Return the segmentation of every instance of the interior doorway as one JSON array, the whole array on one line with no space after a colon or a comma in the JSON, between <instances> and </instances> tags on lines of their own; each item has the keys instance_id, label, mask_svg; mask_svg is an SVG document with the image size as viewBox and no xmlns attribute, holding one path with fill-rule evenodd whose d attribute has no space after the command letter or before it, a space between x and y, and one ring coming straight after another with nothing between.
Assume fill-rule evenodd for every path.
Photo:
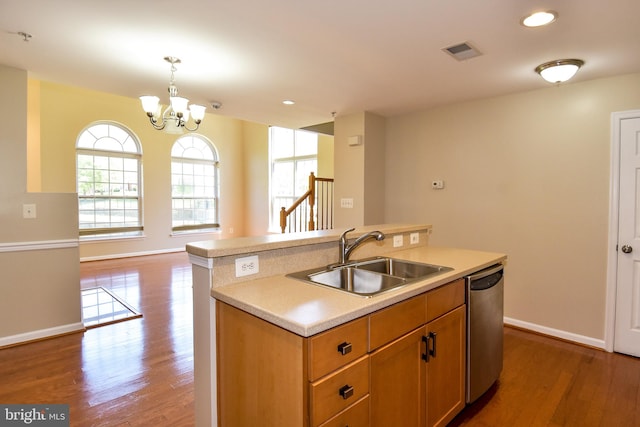
<instances>
[{"instance_id":1,"label":"interior doorway","mask_svg":"<svg viewBox=\"0 0 640 427\"><path fill-rule=\"evenodd\" d=\"M606 310L605 347L607 351L615 351L640 357L640 184L640 119L640 110L612 113L610 213L608 255L607 300Z\"/></svg>"}]
</instances>

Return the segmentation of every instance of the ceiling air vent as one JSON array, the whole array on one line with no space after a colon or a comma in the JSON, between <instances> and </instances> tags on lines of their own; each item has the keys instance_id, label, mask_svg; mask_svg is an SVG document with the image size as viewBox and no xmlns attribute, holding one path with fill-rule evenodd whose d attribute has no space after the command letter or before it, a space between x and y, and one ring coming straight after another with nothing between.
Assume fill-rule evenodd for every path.
<instances>
[{"instance_id":1,"label":"ceiling air vent","mask_svg":"<svg viewBox=\"0 0 640 427\"><path fill-rule=\"evenodd\" d=\"M444 48L442 50L458 60L461 61L476 57L483 54L476 49L467 42L464 42L459 44L452 46Z\"/></svg>"}]
</instances>

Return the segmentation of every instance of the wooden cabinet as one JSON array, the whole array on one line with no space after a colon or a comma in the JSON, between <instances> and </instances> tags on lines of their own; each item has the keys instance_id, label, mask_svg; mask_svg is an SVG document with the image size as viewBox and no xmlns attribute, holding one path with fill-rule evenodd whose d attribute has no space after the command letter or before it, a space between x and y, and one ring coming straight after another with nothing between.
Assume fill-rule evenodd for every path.
<instances>
[{"instance_id":1,"label":"wooden cabinet","mask_svg":"<svg viewBox=\"0 0 640 427\"><path fill-rule=\"evenodd\" d=\"M319 427L369 427L369 396L366 396L347 409L341 412L326 422L320 425Z\"/></svg>"},{"instance_id":2,"label":"wooden cabinet","mask_svg":"<svg viewBox=\"0 0 640 427\"><path fill-rule=\"evenodd\" d=\"M427 370L426 374L427 382L426 393L427 415L427 427L444 426L454 418L465 406L465 371L466 337L466 312L465 307L461 306L429 323L426 328L428 360L425 364Z\"/></svg>"},{"instance_id":3,"label":"wooden cabinet","mask_svg":"<svg viewBox=\"0 0 640 427\"><path fill-rule=\"evenodd\" d=\"M369 357L366 355L353 363L310 384L310 394L309 405L311 417L311 425L318 426L361 399L368 396L369 392Z\"/></svg>"},{"instance_id":4,"label":"wooden cabinet","mask_svg":"<svg viewBox=\"0 0 640 427\"><path fill-rule=\"evenodd\" d=\"M309 366L309 380L314 381L338 368L347 364L366 354L368 350L368 321L366 317L363 317L308 338Z\"/></svg>"},{"instance_id":5,"label":"wooden cabinet","mask_svg":"<svg viewBox=\"0 0 640 427\"><path fill-rule=\"evenodd\" d=\"M217 307L218 423L221 427L266 426L340 427L379 426L444 426L464 407L465 383L465 292L463 280L459 280L311 337L303 338L219 301Z\"/></svg>"},{"instance_id":6,"label":"wooden cabinet","mask_svg":"<svg viewBox=\"0 0 640 427\"><path fill-rule=\"evenodd\" d=\"M465 404L466 342L466 327L465 288L463 278L427 293L427 317L428 323L426 327L425 342L427 349L425 355L427 370L427 387L426 391L427 409L427 427L443 426L453 419L457 413L463 409Z\"/></svg>"},{"instance_id":7,"label":"wooden cabinet","mask_svg":"<svg viewBox=\"0 0 640 427\"><path fill-rule=\"evenodd\" d=\"M304 339L292 333L224 303L216 302L217 332L218 427L285 426L308 426L307 395L307 370L304 361Z\"/></svg>"},{"instance_id":8,"label":"wooden cabinet","mask_svg":"<svg viewBox=\"0 0 640 427\"><path fill-rule=\"evenodd\" d=\"M426 364L420 359L425 347L422 341L425 331L423 326L378 349L371 354L371 390L370 394L371 406L371 427L406 426L423 426L426 412L425 404Z\"/></svg>"},{"instance_id":9,"label":"wooden cabinet","mask_svg":"<svg viewBox=\"0 0 640 427\"><path fill-rule=\"evenodd\" d=\"M460 280L444 286L426 294L424 310L428 323L371 353L371 426L401 425L406 426L445 426L464 407L465 385L465 355L466 335L464 282ZM394 314L405 320L414 302L410 300L381 311L387 321L393 323Z\"/></svg>"}]
</instances>

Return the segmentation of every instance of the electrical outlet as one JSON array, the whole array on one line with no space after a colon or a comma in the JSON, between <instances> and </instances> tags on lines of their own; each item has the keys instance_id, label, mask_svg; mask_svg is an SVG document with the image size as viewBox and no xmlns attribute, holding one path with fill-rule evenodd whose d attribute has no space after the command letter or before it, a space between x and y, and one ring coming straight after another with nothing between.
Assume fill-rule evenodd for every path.
<instances>
[{"instance_id":1,"label":"electrical outlet","mask_svg":"<svg viewBox=\"0 0 640 427\"><path fill-rule=\"evenodd\" d=\"M418 244L419 242L419 233L411 233L410 236L410 244Z\"/></svg>"},{"instance_id":2,"label":"electrical outlet","mask_svg":"<svg viewBox=\"0 0 640 427\"><path fill-rule=\"evenodd\" d=\"M34 204L23 204L23 218L26 219L32 219L36 218L36 205Z\"/></svg>"},{"instance_id":3,"label":"electrical outlet","mask_svg":"<svg viewBox=\"0 0 640 427\"><path fill-rule=\"evenodd\" d=\"M403 246L403 235L395 235L393 238L393 247L399 247Z\"/></svg>"},{"instance_id":4,"label":"electrical outlet","mask_svg":"<svg viewBox=\"0 0 640 427\"><path fill-rule=\"evenodd\" d=\"M259 272L259 260L257 255L245 257L235 259L236 277L241 277L256 274Z\"/></svg>"}]
</instances>

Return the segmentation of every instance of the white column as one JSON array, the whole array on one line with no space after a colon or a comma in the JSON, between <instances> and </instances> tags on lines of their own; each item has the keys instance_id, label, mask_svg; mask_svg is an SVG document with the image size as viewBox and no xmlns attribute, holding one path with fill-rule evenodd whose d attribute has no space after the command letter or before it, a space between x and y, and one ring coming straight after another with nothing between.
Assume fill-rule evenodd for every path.
<instances>
[{"instance_id":1,"label":"white column","mask_svg":"<svg viewBox=\"0 0 640 427\"><path fill-rule=\"evenodd\" d=\"M193 301L194 379L195 413L195 427L217 427L217 422L216 332L215 300L211 296L211 292L213 276L213 259L189 254L189 258L192 264Z\"/></svg>"}]
</instances>

